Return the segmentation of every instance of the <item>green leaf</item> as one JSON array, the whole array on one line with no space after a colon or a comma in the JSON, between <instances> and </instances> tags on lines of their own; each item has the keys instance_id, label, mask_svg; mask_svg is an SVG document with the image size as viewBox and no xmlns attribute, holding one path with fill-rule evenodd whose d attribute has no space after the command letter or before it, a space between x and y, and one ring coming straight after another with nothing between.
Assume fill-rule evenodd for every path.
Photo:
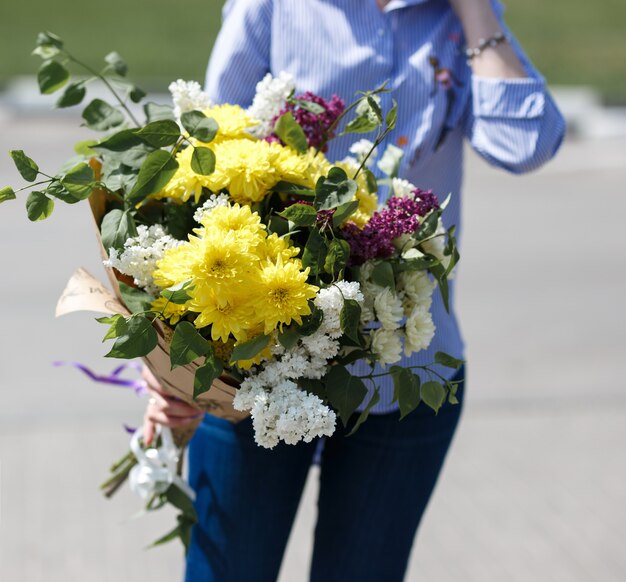
<instances>
[{"instance_id":1,"label":"green leaf","mask_svg":"<svg viewBox=\"0 0 626 582\"><path fill-rule=\"evenodd\" d=\"M325 113L326 109L322 106L314 102L306 100L298 99L291 99L292 103L307 111L308 111L317 115Z\"/></svg>"},{"instance_id":2,"label":"green leaf","mask_svg":"<svg viewBox=\"0 0 626 582\"><path fill-rule=\"evenodd\" d=\"M394 384L394 400L397 400L399 404L401 419L414 410L419 405L421 400L420 393L420 378L408 369L397 366L393 366L390 370Z\"/></svg>"},{"instance_id":3,"label":"green leaf","mask_svg":"<svg viewBox=\"0 0 626 582\"><path fill-rule=\"evenodd\" d=\"M304 248L302 262L304 268L310 267L312 274L316 274L323 268L328 248L328 245L325 239L315 227L310 232L310 233Z\"/></svg>"},{"instance_id":4,"label":"green leaf","mask_svg":"<svg viewBox=\"0 0 626 582\"><path fill-rule=\"evenodd\" d=\"M193 324L187 321L182 321L175 327L175 331L170 344L170 360L172 369L181 366L189 364L199 358L208 354L211 348L206 339L202 337Z\"/></svg>"},{"instance_id":5,"label":"green leaf","mask_svg":"<svg viewBox=\"0 0 626 582\"><path fill-rule=\"evenodd\" d=\"M418 241L424 240L434 235L438 227L438 223L441 212L439 211L432 211L425 219L421 224L418 230L414 236Z\"/></svg>"},{"instance_id":6,"label":"green leaf","mask_svg":"<svg viewBox=\"0 0 626 582\"><path fill-rule=\"evenodd\" d=\"M187 236L197 225L193 218L195 209L191 204L167 204L163 207L166 230L170 235L179 240L187 240Z\"/></svg>"},{"instance_id":7,"label":"green leaf","mask_svg":"<svg viewBox=\"0 0 626 582\"><path fill-rule=\"evenodd\" d=\"M421 399L432 409L437 413L446 399L446 391L443 385L434 381L425 382L421 387Z\"/></svg>"},{"instance_id":8,"label":"green leaf","mask_svg":"<svg viewBox=\"0 0 626 582\"><path fill-rule=\"evenodd\" d=\"M36 40L36 46L40 47L43 46L52 46L62 50L63 46L63 40L58 36L50 32L47 31L38 33Z\"/></svg>"},{"instance_id":9,"label":"green leaf","mask_svg":"<svg viewBox=\"0 0 626 582\"><path fill-rule=\"evenodd\" d=\"M161 148L175 144L180 137L180 130L178 124L172 120L161 120L151 122L135 132L135 135L156 148Z\"/></svg>"},{"instance_id":10,"label":"green leaf","mask_svg":"<svg viewBox=\"0 0 626 582\"><path fill-rule=\"evenodd\" d=\"M120 314L115 314L111 316L96 318L96 321L100 323L109 325L110 326L102 341L116 338L125 333L128 326L126 318Z\"/></svg>"},{"instance_id":11,"label":"green leaf","mask_svg":"<svg viewBox=\"0 0 626 582\"><path fill-rule=\"evenodd\" d=\"M138 288L128 285L121 281L118 282L118 283L122 300L131 313L138 313L146 311L150 309L153 299L148 293Z\"/></svg>"},{"instance_id":12,"label":"green leaf","mask_svg":"<svg viewBox=\"0 0 626 582\"><path fill-rule=\"evenodd\" d=\"M89 197L94 188L94 174L92 168L86 163L79 163L67 172L61 180L62 187L72 196L78 200L83 200Z\"/></svg>"},{"instance_id":13,"label":"green leaf","mask_svg":"<svg viewBox=\"0 0 626 582\"><path fill-rule=\"evenodd\" d=\"M191 299L190 291L192 291L194 287L191 278L161 291L160 294L171 302L178 305L182 305Z\"/></svg>"},{"instance_id":14,"label":"green leaf","mask_svg":"<svg viewBox=\"0 0 626 582\"><path fill-rule=\"evenodd\" d=\"M216 160L214 152L211 149L203 147L194 147L191 160L191 167L194 172L199 175L209 175L213 173L215 169L215 164Z\"/></svg>"},{"instance_id":15,"label":"green leaf","mask_svg":"<svg viewBox=\"0 0 626 582\"><path fill-rule=\"evenodd\" d=\"M64 187L59 180L54 180L48 185L44 191L45 194L51 197L58 199L67 204L74 204L81 201L67 190Z\"/></svg>"},{"instance_id":16,"label":"green leaf","mask_svg":"<svg viewBox=\"0 0 626 582\"><path fill-rule=\"evenodd\" d=\"M362 402L367 393L367 389L361 379L351 375L345 367L336 365L331 367L330 371L325 378L329 402L338 412L344 426L347 426L350 417Z\"/></svg>"},{"instance_id":17,"label":"green leaf","mask_svg":"<svg viewBox=\"0 0 626 582\"><path fill-rule=\"evenodd\" d=\"M57 100L56 105L59 108L63 108L77 105L82 101L86 94L86 89L83 82L76 82L68 85L59 99Z\"/></svg>"},{"instance_id":18,"label":"green leaf","mask_svg":"<svg viewBox=\"0 0 626 582\"><path fill-rule=\"evenodd\" d=\"M193 397L194 399L206 392L209 391L212 385L213 381L219 377L223 371L223 363L215 357L213 350L209 347L209 351L206 356L204 363L197 368L194 379L194 388Z\"/></svg>"},{"instance_id":19,"label":"green leaf","mask_svg":"<svg viewBox=\"0 0 626 582\"><path fill-rule=\"evenodd\" d=\"M105 131L120 125L124 122L124 117L122 113L104 101L96 98L89 103L82 113L82 117L85 121L85 125L90 128L97 131Z\"/></svg>"},{"instance_id":20,"label":"green leaf","mask_svg":"<svg viewBox=\"0 0 626 582\"><path fill-rule=\"evenodd\" d=\"M172 484L165 492L165 496L168 502L182 512L182 514L195 520L196 516L196 512L194 508L192 500L187 495L184 491L174 484Z\"/></svg>"},{"instance_id":21,"label":"green leaf","mask_svg":"<svg viewBox=\"0 0 626 582\"><path fill-rule=\"evenodd\" d=\"M327 394L326 387L323 381L315 379L303 378L298 379L298 385L304 390L310 394L318 396L321 400L326 401L327 399Z\"/></svg>"},{"instance_id":22,"label":"green leaf","mask_svg":"<svg viewBox=\"0 0 626 582\"><path fill-rule=\"evenodd\" d=\"M128 319L126 327L123 331L116 339L111 350L104 356L117 358L130 359L145 356L151 352L156 346L158 342L158 338L157 333L152 324L146 317L140 316L134 316Z\"/></svg>"},{"instance_id":23,"label":"green leaf","mask_svg":"<svg viewBox=\"0 0 626 582\"><path fill-rule=\"evenodd\" d=\"M14 191L11 187L7 186L0 189L0 203L10 200L16 199L16 195Z\"/></svg>"},{"instance_id":24,"label":"green leaf","mask_svg":"<svg viewBox=\"0 0 626 582\"><path fill-rule=\"evenodd\" d=\"M324 268L325 272L333 275L341 273L345 268L350 255L350 247L346 240L340 239L333 239L330 244L328 252L325 259Z\"/></svg>"},{"instance_id":25,"label":"green leaf","mask_svg":"<svg viewBox=\"0 0 626 582\"><path fill-rule=\"evenodd\" d=\"M371 354L368 351L360 349L353 349L344 356L336 358L336 362L342 365L346 366L367 357Z\"/></svg>"},{"instance_id":26,"label":"green leaf","mask_svg":"<svg viewBox=\"0 0 626 582\"><path fill-rule=\"evenodd\" d=\"M69 79L69 72L60 62L53 60L44 61L38 72L37 76L40 92L43 94L50 94L56 91L65 85Z\"/></svg>"},{"instance_id":27,"label":"green leaf","mask_svg":"<svg viewBox=\"0 0 626 582\"><path fill-rule=\"evenodd\" d=\"M456 369L460 368L463 365L464 361L456 358L446 353L440 351L435 353L435 358L434 356L435 363L442 365L449 368Z\"/></svg>"},{"instance_id":28,"label":"green leaf","mask_svg":"<svg viewBox=\"0 0 626 582\"><path fill-rule=\"evenodd\" d=\"M204 143L210 143L214 138L219 128L217 123L213 118L209 118L203 113L200 111L195 110L186 112L181 115L181 123L190 136Z\"/></svg>"},{"instance_id":29,"label":"green leaf","mask_svg":"<svg viewBox=\"0 0 626 582\"><path fill-rule=\"evenodd\" d=\"M338 206L333 216L333 226L336 228L342 224L359 208L359 203L356 199L342 204Z\"/></svg>"},{"instance_id":30,"label":"green leaf","mask_svg":"<svg viewBox=\"0 0 626 582\"><path fill-rule=\"evenodd\" d=\"M39 168L37 164L21 150L11 150L10 153L16 167L22 178L29 182L33 182L36 178L38 174Z\"/></svg>"},{"instance_id":31,"label":"green leaf","mask_svg":"<svg viewBox=\"0 0 626 582\"><path fill-rule=\"evenodd\" d=\"M260 335L241 344L235 345L231 358L231 362L235 362L239 360L248 360L253 358L259 354L262 350L266 348L270 341L270 336Z\"/></svg>"},{"instance_id":32,"label":"green leaf","mask_svg":"<svg viewBox=\"0 0 626 582\"><path fill-rule=\"evenodd\" d=\"M31 191L28 196L26 203L28 218L32 221L36 221L43 220L49 217L53 211L54 207L54 201L47 197L43 192L35 191Z\"/></svg>"},{"instance_id":33,"label":"green leaf","mask_svg":"<svg viewBox=\"0 0 626 582\"><path fill-rule=\"evenodd\" d=\"M387 114L385 121L387 128L390 130L395 128L397 120L397 104L395 100L392 100L393 106Z\"/></svg>"},{"instance_id":34,"label":"green leaf","mask_svg":"<svg viewBox=\"0 0 626 582\"><path fill-rule=\"evenodd\" d=\"M138 235L134 219L128 211L124 211L120 209L113 209L104 216L101 225L101 231L102 243L108 254L110 248L114 248L118 250L122 250L127 239Z\"/></svg>"},{"instance_id":35,"label":"green leaf","mask_svg":"<svg viewBox=\"0 0 626 582\"><path fill-rule=\"evenodd\" d=\"M127 74L128 68L127 64L121 56L117 52L113 51L106 55L104 61L109 65L110 65L117 74L123 77Z\"/></svg>"},{"instance_id":36,"label":"green leaf","mask_svg":"<svg viewBox=\"0 0 626 582\"><path fill-rule=\"evenodd\" d=\"M79 155L87 157L93 157L96 152L91 148L98 143L97 140L88 139L90 140L84 140L77 142L74 146L74 152Z\"/></svg>"},{"instance_id":37,"label":"green leaf","mask_svg":"<svg viewBox=\"0 0 626 582\"><path fill-rule=\"evenodd\" d=\"M372 271L371 278L375 284L385 288L388 288L395 292L395 278L392 265L386 261L381 261L376 263Z\"/></svg>"},{"instance_id":38,"label":"green leaf","mask_svg":"<svg viewBox=\"0 0 626 582\"><path fill-rule=\"evenodd\" d=\"M333 209L345 203L352 201L357 192L358 188L356 182L348 178L345 172L338 167L334 167L329 170L328 176L319 178L316 184L314 205L318 209Z\"/></svg>"},{"instance_id":39,"label":"green leaf","mask_svg":"<svg viewBox=\"0 0 626 582\"><path fill-rule=\"evenodd\" d=\"M273 192L283 192L295 197L308 198L314 198L315 194L314 190L307 188L303 186L284 181L280 181L271 188Z\"/></svg>"},{"instance_id":40,"label":"green leaf","mask_svg":"<svg viewBox=\"0 0 626 582\"><path fill-rule=\"evenodd\" d=\"M340 319L341 329L344 335L356 343L360 343L359 331L361 312L361 308L358 302L349 298L348 300L345 300L340 315Z\"/></svg>"},{"instance_id":41,"label":"green leaf","mask_svg":"<svg viewBox=\"0 0 626 582\"><path fill-rule=\"evenodd\" d=\"M146 92L142 90L142 89L136 86L133 86L129 93L130 100L134 103L138 103L146 96Z\"/></svg>"},{"instance_id":42,"label":"green leaf","mask_svg":"<svg viewBox=\"0 0 626 582\"><path fill-rule=\"evenodd\" d=\"M368 417L372 408L380 401L380 396L378 387L376 388L372 396L365 409L361 413L352 429L347 436L351 436L356 433L361 425Z\"/></svg>"},{"instance_id":43,"label":"green leaf","mask_svg":"<svg viewBox=\"0 0 626 582\"><path fill-rule=\"evenodd\" d=\"M300 153L305 153L308 149L308 142L303 129L297 122L291 112L287 112L276 120L274 127L274 132L282 141L282 142L291 147Z\"/></svg>"},{"instance_id":44,"label":"green leaf","mask_svg":"<svg viewBox=\"0 0 626 582\"><path fill-rule=\"evenodd\" d=\"M309 227L314 225L317 217L317 212L313 206L306 204L296 203L286 208L283 212L279 213L280 216L292 222L299 227Z\"/></svg>"},{"instance_id":45,"label":"green leaf","mask_svg":"<svg viewBox=\"0 0 626 582\"><path fill-rule=\"evenodd\" d=\"M124 129L98 142L91 146L94 150L106 150L116 152L123 152L128 150L143 143L143 142L137 135L135 129Z\"/></svg>"},{"instance_id":46,"label":"green leaf","mask_svg":"<svg viewBox=\"0 0 626 582\"><path fill-rule=\"evenodd\" d=\"M291 328L286 328L283 332L278 334L278 340L283 347L287 350L290 350L296 346L301 336L301 335L296 329L289 327Z\"/></svg>"},{"instance_id":47,"label":"green leaf","mask_svg":"<svg viewBox=\"0 0 626 582\"><path fill-rule=\"evenodd\" d=\"M310 315L303 318L303 323L296 328L298 333L302 336L310 336L318 330L323 320L323 311L315 306L313 302L309 300L309 307L311 311Z\"/></svg>"},{"instance_id":48,"label":"green leaf","mask_svg":"<svg viewBox=\"0 0 626 582\"><path fill-rule=\"evenodd\" d=\"M168 105L162 105L150 102L144 104L143 108L148 122L150 122L167 119L174 120L173 110L172 106Z\"/></svg>"},{"instance_id":49,"label":"green leaf","mask_svg":"<svg viewBox=\"0 0 626 582\"><path fill-rule=\"evenodd\" d=\"M176 172L178 168L178 162L172 158L171 154L163 150L156 150L148 155L143 163L139 172L135 186L128 196L128 200L134 205L149 196L158 192L169 182Z\"/></svg>"}]
</instances>

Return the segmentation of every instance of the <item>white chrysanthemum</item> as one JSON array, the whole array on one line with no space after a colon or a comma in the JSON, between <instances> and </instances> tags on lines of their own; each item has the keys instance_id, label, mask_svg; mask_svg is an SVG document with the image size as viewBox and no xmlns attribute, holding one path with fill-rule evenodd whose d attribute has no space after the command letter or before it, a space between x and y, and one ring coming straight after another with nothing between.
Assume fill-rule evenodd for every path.
<instances>
[{"instance_id":1,"label":"white chrysanthemum","mask_svg":"<svg viewBox=\"0 0 626 582\"><path fill-rule=\"evenodd\" d=\"M432 298L433 292L436 287L436 283L431 279L425 271L403 271L398 278L398 290L405 294L412 304L410 311L415 306L429 309L432 303Z\"/></svg>"},{"instance_id":2,"label":"white chrysanthemum","mask_svg":"<svg viewBox=\"0 0 626 582\"><path fill-rule=\"evenodd\" d=\"M376 314L376 318L381 324L384 329L393 330L400 328L400 323L404 315L401 299L395 293L386 287L378 294L374 300L374 309Z\"/></svg>"},{"instance_id":3,"label":"white chrysanthemum","mask_svg":"<svg viewBox=\"0 0 626 582\"><path fill-rule=\"evenodd\" d=\"M430 344L435 334L435 326L430 313L427 308L421 307L415 307L407 319L405 326L405 344L404 351L407 356L427 348Z\"/></svg>"},{"instance_id":4,"label":"white chrysanthemum","mask_svg":"<svg viewBox=\"0 0 626 582\"><path fill-rule=\"evenodd\" d=\"M289 444L295 444L302 440L309 442L319 436L331 436L335 431L336 415L319 397L309 394L298 388L294 382L284 381L273 387L271 391L249 389L244 381L233 402L236 410L250 410L253 421L256 443L266 448L273 448L282 440Z\"/></svg>"},{"instance_id":5,"label":"white chrysanthemum","mask_svg":"<svg viewBox=\"0 0 626 582\"><path fill-rule=\"evenodd\" d=\"M335 339L341 336L340 314L345 300L351 299L363 304L364 298L358 282L353 282L341 281L328 287L320 290L314 300L314 304L323 311L323 319L320 331Z\"/></svg>"},{"instance_id":6,"label":"white chrysanthemum","mask_svg":"<svg viewBox=\"0 0 626 582\"><path fill-rule=\"evenodd\" d=\"M295 90L295 84L293 76L285 72L281 72L277 77L273 77L269 72L256 86L256 93L252 103L248 110L249 116L259 121L259 124L250 129L249 132L260 139L265 138L273 132L272 120L278 115L285 104L287 97Z\"/></svg>"},{"instance_id":7,"label":"white chrysanthemum","mask_svg":"<svg viewBox=\"0 0 626 582\"><path fill-rule=\"evenodd\" d=\"M389 177L393 177L397 175L402 157L404 156L404 151L400 148L390 143L377 163L377 168Z\"/></svg>"},{"instance_id":8,"label":"white chrysanthemum","mask_svg":"<svg viewBox=\"0 0 626 582\"><path fill-rule=\"evenodd\" d=\"M393 195L397 197L406 197L410 195L417 188L412 183L404 179L396 178L392 178L391 183Z\"/></svg>"},{"instance_id":9,"label":"white chrysanthemum","mask_svg":"<svg viewBox=\"0 0 626 582\"><path fill-rule=\"evenodd\" d=\"M219 206L229 206L229 197L225 194L221 193L219 194L211 194L209 198L205 201L203 205L196 210L193 217L196 222L201 223L207 214L215 208Z\"/></svg>"},{"instance_id":10,"label":"white chrysanthemum","mask_svg":"<svg viewBox=\"0 0 626 582\"><path fill-rule=\"evenodd\" d=\"M181 242L166 234L161 224L148 227L141 225L137 227L138 235L130 238L125 241L123 250L121 254L115 249L109 249L109 259L103 262L106 267L115 268L120 272L133 278L135 284L153 296L159 295L160 290L155 284L152 276L156 268L156 263L163 257L165 250L178 246Z\"/></svg>"},{"instance_id":11,"label":"white chrysanthemum","mask_svg":"<svg viewBox=\"0 0 626 582\"><path fill-rule=\"evenodd\" d=\"M352 144L349 151L355 156L358 164L361 164L370 151L374 147L374 143L367 139L362 139ZM370 168L373 166L375 159L377 155L377 148L374 148L366 163L366 167Z\"/></svg>"},{"instance_id":12,"label":"white chrysanthemum","mask_svg":"<svg viewBox=\"0 0 626 582\"><path fill-rule=\"evenodd\" d=\"M212 103L207 93L204 92L200 84L195 81L186 81L180 79L171 83L168 88L171 94L174 105L174 115L178 120L183 113L193 110L203 110L211 106Z\"/></svg>"},{"instance_id":13,"label":"white chrysanthemum","mask_svg":"<svg viewBox=\"0 0 626 582\"><path fill-rule=\"evenodd\" d=\"M394 238L392 242L395 248L402 252L403 258L405 258L405 253L413 248L417 245L417 241L415 239L411 234L407 233L403 233L398 237Z\"/></svg>"},{"instance_id":14,"label":"white chrysanthemum","mask_svg":"<svg viewBox=\"0 0 626 582\"><path fill-rule=\"evenodd\" d=\"M372 332L371 337L371 349L376 354L381 367L398 362L401 358L402 348L401 336L397 331L380 328Z\"/></svg>"}]
</instances>

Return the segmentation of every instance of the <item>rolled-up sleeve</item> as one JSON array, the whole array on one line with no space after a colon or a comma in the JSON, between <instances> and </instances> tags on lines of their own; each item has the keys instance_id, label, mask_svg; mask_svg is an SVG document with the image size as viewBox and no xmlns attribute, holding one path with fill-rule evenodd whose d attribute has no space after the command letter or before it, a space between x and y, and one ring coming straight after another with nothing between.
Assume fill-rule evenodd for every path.
<instances>
[{"instance_id":1,"label":"rolled-up sleeve","mask_svg":"<svg viewBox=\"0 0 626 582\"><path fill-rule=\"evenodd\" d=\"M525 67L528 77L511 79L489 78L471 75L471 97L468 101L465 126L467 135L474 149L492 164L514 173L524 173L538 168L554 156L562 142L565 132L565 121L553 99L547 90L545 82L530 62L515 39L511 37L513 47ZM503 22L503 29L510 35ZM501 8L497 6L498 11L501 17Z\"/></svg>"},{"instance_id":2,"label":"rolled-up sleeve","mask_svg":"<svg viewBox=\"0 0 626 582\"><path fill-rule=\"evenodd\" d=\"M223 23L213 49L207 70L205 88L212 99L217 103L236 103L245 107L250 105L254 96L257 82L261 80L270 69L271 32L273 5L273 0L227 0L223 10Z\"/></svg>"}]
</instances>

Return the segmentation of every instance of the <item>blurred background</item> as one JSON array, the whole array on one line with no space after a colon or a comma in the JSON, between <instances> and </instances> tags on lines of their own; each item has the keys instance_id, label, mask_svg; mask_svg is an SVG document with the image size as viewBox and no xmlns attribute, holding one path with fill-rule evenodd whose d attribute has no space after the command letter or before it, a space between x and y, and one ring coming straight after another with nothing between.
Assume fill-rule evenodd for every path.
<instances>
[{"instance_id":1,"label":"blurred background","mask_svg":"<svg viewBox=\"0 0 626 582\"><path fill-rule=\"evenodd\" d=\"M468 397L463 419L440 482L417 537L407 581L620 582L626 578L625 532L626 481L626 310L626 232L621 221L626 212L626 10L624 0L508 0L506 21L549 82L569 124L568 139L554 162L530 176L514 177L488 167L469 151L465 187L465 223L457 305L468 345ZM109 502L97 492L111 462L125 451L128 439L121 424L139 425L144 403L133 394L93 384L72 369L51 367L54 360L78 360L105 374L115 363L103 359L102 330L85 312L54 320L54 305L72 271L81 265L104 277L88 211L80 205L60 208L49 221L30 225L20 199L0 206L0 301L2 317L0 377L0 579L58 582L83 579L91 582L145 579L157 582L180 580L183 554L177 545L144 552L144 548L171 525L171 513L134 519L139 503L126 489ZM94 5L37 1L4 3L0 9L0 150L23 149L44 167L56 168L72 154L72 145L90 134L79 126L79 111L56 112L37 93L34 78L39 60L30 56L37 31L48 29L61 36L74 53L95 64L110 50L117 50L129 62L131 77L151 92L164 93L169 80L180 77L201 81L220 20L221 1L149 2L110 1ZM315 512L316 469L312 470L283 567L280 582L305 581ZM0 156L0 186L22 184L7 155Z\"/></svg>"}]
</instances>

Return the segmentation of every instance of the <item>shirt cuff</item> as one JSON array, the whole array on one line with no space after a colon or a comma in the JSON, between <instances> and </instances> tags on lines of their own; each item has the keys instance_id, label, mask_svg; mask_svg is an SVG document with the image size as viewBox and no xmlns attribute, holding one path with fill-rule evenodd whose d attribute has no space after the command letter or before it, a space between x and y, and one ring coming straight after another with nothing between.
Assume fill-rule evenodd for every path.
<instances>
[{"instance_id":1,"label":"shirt cuff","mask_svg":"<svg viewBox=\"0 0 626 582\"><path fill-rule=\"evenodd\" d=\"M475 117L526 119L542 117L545 106L545 82L541 79L531 78L509 79L491 78L472 76L473 113Z\"/></svg>"}]
</instances>

